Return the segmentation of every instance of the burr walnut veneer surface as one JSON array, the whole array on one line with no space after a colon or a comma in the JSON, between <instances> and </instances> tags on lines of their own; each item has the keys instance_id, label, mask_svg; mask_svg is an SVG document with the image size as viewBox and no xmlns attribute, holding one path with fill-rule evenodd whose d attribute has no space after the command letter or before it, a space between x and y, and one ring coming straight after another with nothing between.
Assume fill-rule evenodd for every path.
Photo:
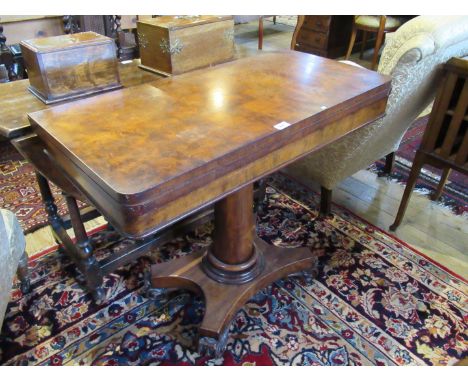
<instances>
[{"instance_id":1,"label":"burr walnut veneer surface","mask_svg":"<svg viewBox=\"0 0 468 382\"><path fill-rule=\"evenodd\" d=\"M381 116L384 112L390 86L390 79L375 72L300 52L287 51L263 54L161 80L76 101L30 114L31 124L58 164L118 230L132 237L142 237L233 192L259 178Z\"/></svg>"}]
</instances>

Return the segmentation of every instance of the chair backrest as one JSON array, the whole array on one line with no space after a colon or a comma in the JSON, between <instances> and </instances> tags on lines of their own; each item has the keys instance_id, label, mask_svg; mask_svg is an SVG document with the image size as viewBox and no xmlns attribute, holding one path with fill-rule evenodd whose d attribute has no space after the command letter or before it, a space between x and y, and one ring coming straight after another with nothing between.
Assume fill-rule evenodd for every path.
<instances>
[{"instance_id":1,"label":"chair backrest","mask_svg":"<svg viewBox=\"0 0 468 382\"><path fill-rule=\"evenodd\" d=\"M420 149L425 152L443 160L452 166L461 170L466 169L466 165L468 157L468 60L453 58L443 67L443 79L436 98L431 116L422 141Z\"/></svg>"},{"instance_id":2,"label":"chair backrest","mask_svg":"<svg viewBox=\"0 0 468 382\"><path fill-rule=\"evenodd\" d=\"M440 71L441 65L453 57L463 57L468 56L468 16L419 16L402 25L396 32L387 35L387 41L384 48L378 69L380 73L392 76L392 88L389 98L385 116L382 121L383 131L375 137L379 139L378 135L382 134L393 148L388 150L388 153L397 149L403 136L407 129L417 116L433 101L440 77Z\"/></svg>"}]
</instances>

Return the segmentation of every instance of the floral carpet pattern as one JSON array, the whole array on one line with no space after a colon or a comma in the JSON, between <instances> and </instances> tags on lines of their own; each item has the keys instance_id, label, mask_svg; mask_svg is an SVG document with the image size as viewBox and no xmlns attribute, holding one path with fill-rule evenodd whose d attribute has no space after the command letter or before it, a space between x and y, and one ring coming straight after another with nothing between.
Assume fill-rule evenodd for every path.
<instances>
[{"instance_id":1,"label":"floral carpet pattern","mask_svg":"<svg viewBox=\"0 0 468 382\"><path fill-rule=\"evenodd\" d=\"M396 154L395 164L390 179L400 183L406 184L416 152L420 145L428 119L427 117L422 117L414 122L410 129L406 132L404 137ZM452 171L446 184L442 195L438 203L447 207L454 213L458 215L468 215L468 177L460 172ZM415 186L415 191L425 195L430 195L436 190L442 170L426 165L422 170ZM382 159L375 163L368 169L376 173L382 172L386 160Z\"/></svg>"},{"instance_id":2,"label":"floral carpet pattern","mask_svg":"<svg viewBox=\"0 0 468 382\"><path fill-rule=\"evenodd\" d=\"M258 293L239 311L230 328L227 347L222 357L215 359L198 354L193 344L204 312L203 300L186 292L176 292L163 300L148 300L142 293L143 275L150 265L184 255L210 245L211 226L207 224L191 234L177 239L105 278L106 302L97 306L79 285L75 268L60 252L53 252L32 261L32 292L23 296L16 284L0 338L0 363L7 365L326 365L442 365L453 364L468 355L467 283L402 243L338 206L333 206L334 216L325 220L316 220L318 196L282 174L276 174L269 179L265 207L258 218L257 231L261 238L277 246L306 247L322 255L318 276L314 279L306 273L277 281Z\"/></svg>"}]
</instances>

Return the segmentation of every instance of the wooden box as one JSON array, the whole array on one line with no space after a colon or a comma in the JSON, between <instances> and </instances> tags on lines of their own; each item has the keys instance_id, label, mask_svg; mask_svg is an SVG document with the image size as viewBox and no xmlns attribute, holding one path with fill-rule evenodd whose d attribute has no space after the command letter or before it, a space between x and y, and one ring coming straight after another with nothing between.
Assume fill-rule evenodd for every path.
<instances>
[{"instance_id":1,"label":"wooden box","mask_svg":"<svg viewBox=\"0 0 468 382\"><path fill-rule=\"evenodd\" d=\"M21 42L21 48L28 74L30 84L29 90L46 104L54 103L121 87L117 61L115 44L112 39L93 32L85 32L74 34L26 40Z\"/></svg>"},{"instance_id":2,"label":"wooden box","mask_svg":"<svg viewBox=\"0 0 468 382\"><path fill-rule=\"evenodd\" d=\"M231 60L234 55L234 22L232 16L162 16L137 22L137 27L142 68L165 75L178 74Z\"/></svg>"}]
</instances>

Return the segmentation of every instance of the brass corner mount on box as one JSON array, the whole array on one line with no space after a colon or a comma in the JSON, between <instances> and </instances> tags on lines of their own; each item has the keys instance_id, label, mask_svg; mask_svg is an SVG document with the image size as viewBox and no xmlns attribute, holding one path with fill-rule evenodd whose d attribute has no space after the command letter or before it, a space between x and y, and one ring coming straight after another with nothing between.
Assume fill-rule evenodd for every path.
<instances>
[{"instance_id":1,"label":"brass corner mount on box","mask_svg":"<svg viewBox=\"0 0 468 382\"><path fill-rule=\"evenodd\" d=\"M166 76L183 73L193 70L211 66L232 60L234 56L234 22L232 16L162 16L137 22L137 26L141 60L140 68Z\"/></svg>"}]
</instances>

